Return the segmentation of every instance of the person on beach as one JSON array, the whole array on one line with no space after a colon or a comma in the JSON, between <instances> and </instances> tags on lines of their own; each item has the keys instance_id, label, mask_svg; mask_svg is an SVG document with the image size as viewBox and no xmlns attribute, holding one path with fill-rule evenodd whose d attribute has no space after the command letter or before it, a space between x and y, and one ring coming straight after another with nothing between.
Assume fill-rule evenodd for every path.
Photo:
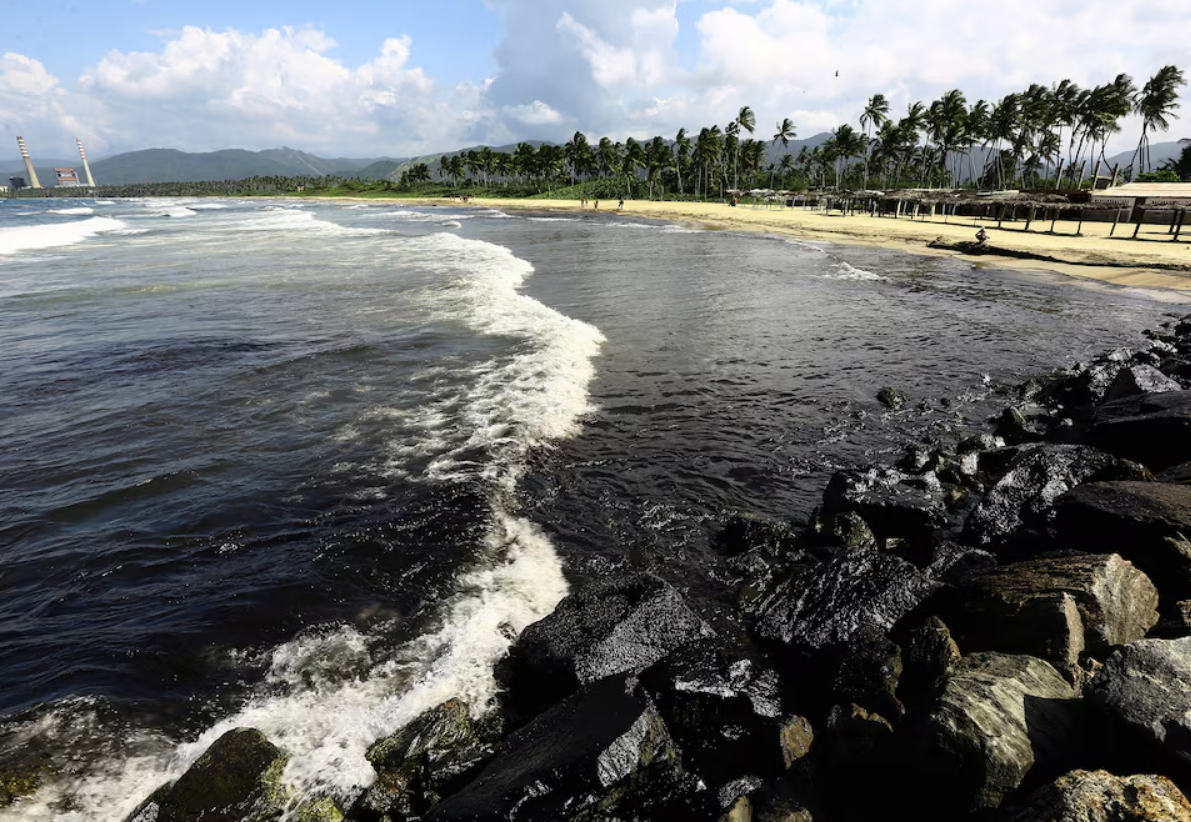
<instances>
[{"instance_id":1,"label":"person on beach","mask_svg":"<svg viewBox=\"0 0 1191 822\"><path fill-rule=\"evenodd\" d=\"M617 211L623 211L624 206L624 202L623 198L619 200L618 207Z\"/></svg>"},{"instance_id":2,"label":"person on beach","mask_svg":"<svg viewBox=\"0 0 1191 822\"><path fill-rule=\"evenodd\" d=\"M985 246L988 240L988 234L984 227L980 226L976 236L977 244L976 242L976 247L981 247Z\"/></svg>"},{"instance_id":3,"label":"person on beach","mask_svg":"<svg viewBox=\"0 0 1191 822\"><path fill-rule=\"evenodd\" d=\"M594 202L594 211L598 211L599 204L599 200L597 198Z\"/></svg>"}]
</instances>

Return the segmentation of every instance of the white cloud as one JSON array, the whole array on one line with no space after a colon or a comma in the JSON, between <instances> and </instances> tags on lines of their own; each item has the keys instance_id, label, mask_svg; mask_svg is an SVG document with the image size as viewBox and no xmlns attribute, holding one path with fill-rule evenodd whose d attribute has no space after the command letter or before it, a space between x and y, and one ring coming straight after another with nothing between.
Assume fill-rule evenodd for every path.
<instances>
[{"instance_id":1,"label":"white cloud","mask_svg":"<svg viewBox=\"0 0 1191 822\"><path fill-rule=\"evenodd\" d=\"M233 146L264 148L286 143L319 153L404 155L445 150L479 142L498 144L524 139L560 139L579 128L592 137L641 138L730 121L742 104L757 111L759 136L768 137L774 122L788 115L804 137L856 119L868 96L885 93L899 113L913 100L930 101L949 88L963 89L970 102L1069 77L1083 86L1106 82L1121 71L1142 81L1167 62L1191 69L1191 5L1184 0L1159 0L1123 5L1111 0L1001 0L996 9L948 0L488 0L503 24L503 39L493 55L497 69L471 83L439 84L417 62L417 44L396 32L365 62L346 63L329 33L313 28L278 28L255 32L190 27L162 34L161 48L139 52L113 51L85 70L76 83L63 82L36 58L10 53L0 59L0 131L68 144L71 133L80 133L95 153L157 145L202 150ZM1191 122L1176 121L1166 140L1191 135ZM1131 122L1117 145L1136 140Z\"/></svg>"},{"instance_id":2,"label":"white cloud","mask_svg":"<svg viewBox=\"0 0 1191 822\"><path fill-rule=\"evenodd\" d=\"M506 106L503 110L507 115L518 121L527 125L552 125L562 123L565 118L558 112L545 103L539 100L534 100L531 104L516 106Z\"/></svg>"}]
</instances>

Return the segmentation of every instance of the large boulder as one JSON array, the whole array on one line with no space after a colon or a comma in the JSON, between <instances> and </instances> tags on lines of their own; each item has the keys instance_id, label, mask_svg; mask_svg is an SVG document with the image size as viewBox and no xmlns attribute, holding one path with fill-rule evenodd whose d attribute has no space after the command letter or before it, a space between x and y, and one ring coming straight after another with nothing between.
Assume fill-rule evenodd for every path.
<instances>
[{"instance_id":1,"label":"large boulder","mask_svg":"<svg viewBox=\"0 0 1191 822\"><path fill-rule=\"evenodd\" d=\"M728 656L712 643L704 641L656 664L641 675L641 684L653 699L672 736L680 747L685 765L710 784L721 785L748 774L775 775L786 768L784 737L790 723L784 718L780 682L776 672L754 659Z\"/></svg>"},{"instance_id":2,"label":"large boulder","mask_svg":"<svg viewBox=\"0 0 1191 822\"><path fill-rule=\"evenodd\" d=\"M520 724L573 692L581 685L624 672L640 672L680 647L715 634L674 588L653 576L634 574L597 582L563 599L551 615L527 627L497 668L497 678L507 690L506 708L515 724Z\"/></svg>"},{"instance_id":3,"label":"large boulder","mask_svg":"<svg viewBox=\"0 0 1191 822\"><path fill-rule=\"evenodd\" d=\"M1079 696L1049 663L1029 656L980 653L967 656L957 664L935 707L922 724L912 729L907 756L910 787L922 800L928 818L958 818L965 812L998 808L1006 796L1018 789L1029 772L1036 767L1042 772L1062 759L1061 752L1073 736L1078 720L1072 708Z\"/></svg>"},{"instance_id":4,"label":"large boulder","mask_svg":"<svg viewBox=\"0 0 1191 822\"><path fill-rule=\"evenodd\" d=\"M271 822L280 816L290 797L281 782L281 774L289 757L256 729L237 728L220 736L159 800L156 822Z\"/></svg>"},{"instance_id":5,"label":"large boulder","mask_svg":"<svg viewBox=\"0 0 1191 822\"><path fill-rule=\"evenodd\" d=\"M1040 530L1046 527L1052 504L1061 495L1076 486L1089 481L1138 480L1147 478L1145 469L1088 446L1056 444L1044 444L1018 450L1001 477L967 518L964 530L965 541L981 545L997 544L1007 539L1023 527Z\"/></svg>"},{"instance_id":6,"label":"large boulder","mask_svg":"<svg viewBox=\"0 0 1191 822\"><path fill-rule=\"evenodd\" d=\"M1156 775L1116 776L1103 770L1095 771L1077 770L1034 792L1012 818L1012 822L1191 822L1191 803L1168 778Z\"/></svg>"},{"instance_id":7,"label":"large boulder","mask_svg":"<svg viewBox=\"0 0 1191 822\"><path fill-rule=\"evenodd\" d=\"M1116 651L1105 663L1085 691L1088 699L1128 730L1127 736L1140 745L1141 754L1156 752L1177 770L1177 775L1184 779L1191 775L1191 637L1170 640L1148 639L1132 643Z\"/></svg>"},{"instance_id":8,"label":"large boulder","mask_svg":"<svg viewBox=\"0 0 1191 822\"><path fill-rule=\"evenodd\" d=\"M619 812L631 818L633 813L650 818L711 817L714 812L702 803L715 804L715 796L682 771L678 750L655 705L633 675L621 674L590 683L510 736L500 754L471 783L436 806L423 818L429 821L564 820L616 818Z\"/></svg>"},{"instance_id":9,"label":"large boulder","mask_svg":"<svg viewBox=\"0 0 1191 822\"><path fill-rule=\"evenodd\" d=\"M836 518L848 513L855 513L869 526L877 539L883 543L891 539L930 540L934 532L947 524L947 497L941 484L933 472L916 477L888 467L874 467L863 470L841 471L834 474L824 492L820 517L819 530L824 533L834 533L837 528Z\"/></svg>"},{"instance_id":10,"label":"large boulder","mask_svg":"<svg viewBox=\"0 0 1191 822\"><path fill-rule=\"evenodd\" d=\"M938 587L925 573L900 558L868 550L841 551L825 561L802 563L758 602L755 612L757 633L766 640L812 650L822 650L834 645L846 644L870 629L886 631Z\"/></svg>"},{"instance_id":11,"label":"large boulder","mask_svg":"<svg viewBox=\"0 0 1191 822\"><path fill-rule=\"evenodd\" d=\"M1055 507L1054 531L1061 543L1076 550L1097 553L1117 553L1132 562L1154 582L1165 603L1191 598L1191 486L1140 482L1106 482L1085 484L1074 489L1059 499Z\"/></svg>"},{"instance_id":12,"label":"large boulder","mask_svg":"<svg viewBox=\"0 0 1191 822\"><path fill-rule=\"evenodd\" d=\"M960 645L968 651L996 651L1036 656L1046 660L1074 680L1084 654L1103 660L1113 647L1140 639L1158 622L1158 593L1148 577L1119 555L1076 555L1032 560L1003 566L958 591L953 607L943 615Z\"/></svg>"},{"instance_id":13,"label":"large boulder","mask_svg":"<svg viewBox=\"0 0 1191 822\"><path fill-rule=\"evenodd\" d=\"M1191 391L1171 391L1125 398L1106 403L1098 409L1089 437L1092 444L1116 456L1142 463L1154 472L1191 460Z\"/></svg>"},{"instance_id":14,"label":"large boulder","mask_svg":"<svg viewBox=\"0 0 1191 822\"><path fill-rule=\"evenodd\" d=\"M444 797L465 784L495 753L495 745L483 738L482 728L470 717L467 705L459 700L453 699L419 716L394 734L374 744L366 754L378 774L377 779L352 808L354 818L366 820L401 819L420 816Z\"/></svg>"},{"instance_id":15,"label":"large boulder","mask_svg":"<svg viewBox=\"0 0 1191 822\"><path fill-rule=\"evenodd\" d=\"M1153 366L1144 364L1131 366L1120 370L1106 395L1108 401L1148 394L1155 394L1182 390L1182 385Z\"/></svg>"},{"instance_id":16,"label":"large boulder","mask_svg":"<svg viewBox=\"0 0 1191 822\"><path fill-rule=\"evenodd\" d=\"M725 556L736 556L754 550L762 550L772 555L779 555L786 552L797 550L799 532L787 522L751 513L735 513L729 516L713 542L714 546Z\"/></svg>"}]
</instances>

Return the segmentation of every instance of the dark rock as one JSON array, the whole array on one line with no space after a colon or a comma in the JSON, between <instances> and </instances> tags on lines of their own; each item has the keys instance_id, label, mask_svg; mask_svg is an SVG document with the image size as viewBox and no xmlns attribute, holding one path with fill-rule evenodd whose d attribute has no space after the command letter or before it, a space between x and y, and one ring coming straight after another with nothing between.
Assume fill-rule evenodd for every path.
<instances>
[{"instance_id":1,"label":"dark rock","mask_svg":"<svg viewBox=\"0 0 1191 822\"><path fill-rule=\"evenodd\" d=\"M1173 775L1186 779L1191 773L1191 637L1171 640L1150 639L1134 642L1114 652L1094 678L1085 692L1089 700L1127 729L1143 750L1157 751L1178 770Z\"/></svg>"},{"instance_id":2,"label":"dark rock","mask_svg":"<svg viewBox=\"0 0 1191 822\"><path fill-rule=\"evenodd\" d=\"M1101 480L1138 480L1147 476L1143 468L1087 446L1046 444L1018 452L1010 463L1006 472L969 516L964 527L964 538L977 544L986 545L1002 543L1022 527L1038 530L1045 528L1052 504L1061 494L1082 483Z\"/></svg>"},{"instance_id":3,"label":"dark rock","mask_svg":"<svg viewBox=\"0 0 1191 822\"><path fill-rule=\"evenodd\" d=\"M519 724L575 691L581 685L625 671L640 672L682 646L713 635L711 628L687 605L682 596L669 585L649 575L628 575L597 582L563 599L551 615L527 627L496 670L498 680L507 689L506 708L515 724Z\"/></svg>"},{"instance_id":4,"label":"dark rock","mask_svg":"<svg viewBox=\"0 0 1191 822\"><path fill-rule=\"evenodd\" d=\"M848 548L860 548L877 549L877 543L876 537L864 519L854 512L849 511L835 517L832 536L837 543Z\"/></svg>"},{"instance_id":5,"label":"dark rock","mask_svg":"<svg viewBox=\"0 0 1191 822\"><path fill-rule=\"evenodd\" d=\"M911 564L895 557L870 551L854 550L843 552L825 562L804 563L758 602L757 631L762 638L784 644L819 650L846 643L871 627L885 632L936 588L936 584Z\"/></svg>"},{"instance_id":6,"label":"dark rock","mask_svg":"<svg viewBox=\"0 0 1191 822\"><path fill-rule=\"evenodd\" d=\"M893 755L894 734L892 727L883 717L855 705L837 705L832 708L827 718L826 727L820 737L813 780L819 792L819 798L830 819L861 820L878 818L883 807L887 808L896 783ZM857 785L863 785L865 790L857 790Z\"/></svg>"},{"instance_id":7,"label":"dark rock","mask_svg":"<svg viewBox=\"0 0 1191 822\"><path fill-rule=\"evenodd\" d=\"M1191 485L1191 462L1179 464L1163 470L1155 474L1155 480L1160 482L1176 484Z\"/></svg>"},{"instance_id":8,"label":"dark rock","mask_svg":"<svg viewBox=\"0 0 1191 822\"><path fill-rule=\"evenodd\" d=\"M366 820L401 819L420 816L443 798L464 785L495 754L495 745L480 738L479 729L472 720L465 703L453 699L421 715L391 736L374 744L366 755L378 774L376 782L359 798L352 810L355 818Z\"/></svg>"},{"instance_id":9,"label":"dark rock","mask_svg":"<svg viewBox=\"0 0 1191 822\"><path fill-rule=\"evenodd\" d=\"M1155 583L1164 602L1171 602L1191 597L1191 500L1191 486L1135 482L1107 482L1081 485L1064 495L1056 502L1054 528L1060 543L1078 550L1099 553L1117 553L1132 562Z\"/></svg>"},{"instance_id":10,"label":"dark rock","mask_svg":"<svg viewBox=\"0 0 1191 822\"><path fill-rule=\"evenodd\" d=\"M929 542L936 530L947 524L947 506L942 486L934 475L911 476L889 468L875 467L864 470L836 472L824 493L821 515L825 533L834 533L836 518L850 512L860 516L881 542L895 537Z\"/></svg>"},{"instance_id":11,"label":"dark rock","mask_svg":"<svg viewBox=\"0 0 1191 822\"><path fill-rule=\"evenodd\" d=\"M439 822L447 820L564 820L626 818L714 818L715 798L682 771L677 748L654 704L632 675L622 674L594 681L508 737L501 753L471 783L436 806L424 819Z\"/></svg>"},{"instance_id":12,"label":"dark rock","mask_svg":"<svg viewBox=\"0 0 1191 822\"><path fill-rule=\"evenodd\" d=\"M922 624L909 630L902 646L902 657L903 671L899 680L898 695L906 704L919 705L933 702L945 687L948 676L961 659L960 651L947 625L937 617L931 616Z\"/></svg>"},{"instance_id":13,"label":"dark rock","mask_svg":"<svg viewBox=\"0 0 1191 822\"><path fill-rule=\"evenodd\" d=\"M683 653L659 662L641 674L641 685L652 698L672 737L681 749L685 766L712 784L724 784L747 774L776 775L784 770L782 738L784 724L782 711L781 686L776 672L749 658L729 658L711 643L705 642L684 649Z\"/></svg>"},{"instance_id":14,"label":"dark rock","mask_svg":"<svg viewBox=\"0 0 1191 822\"><path fill-rule=\"evenodd\" d=\"M936 548L925 570L929 577L949 585L959 585L990 572L998 566L997 558L989 551L946 541Z\"/></svg>"},{"instance_id":15,"label":"dark rock","mask_svg":"<svg viewBox=\"0 0 1191 822\"><path fill-rule=\"evenodd\" d=\"M1173 391L1126 398L1106 403L1097 410L1094 424L1089 433L1089 439L1092 444L1116 456L1142 463L1154 472L1185 462L1191 462L1191 391Z\"/></svg>"},{"instance_id":16,"label":"dark rock","mask_svg":"<svg viewBox=\"0 0 1191 822\"><path fill-rule=\"evenodd\" d=\"M1007 407L996 420L996 435L1011 443L1021 443L1036 440L1041 436L1041 431L1038 425L1024 414L1018 407Z\"/></svg>"},{"instance_id":17,"label":"dark rock","mask_svg":"<svg viewBox=\"0 0 1191 822\"><path fill-rule=\"evenodd\" d=\"M903 668L900 647L889 638L884 631L873 625L861 630L840 648L834 668L830 691L834 698L854 703L869 711L898 720L904 715L905 709L896 695Z\"/></svg>"},{"instance_id":18,"label":"dark rock","mask_svg":"<svg viewBox=\"0 0 1191 822\"><path fill-rule=\"evenodd\" d=\"M967 438L959 442L955 451L959 455L988 451L1005 447L1006 444L1003 438L990 434L985 433Z\"/></svg>"},{"instance_id":19,"label":"dark rock","mask_svg":"<svg viewBox=\"0 0 1191 822\"><path fill-rule=\"evenodd\" d=\"M908 761L913 763L907 774L929 818L958 818L963 812L997 808L1006 796L1016 790L1034 767L1044 773L1049 763L1061 759L1062 748L1070 743L1077 721L1070 707L1077 702L1077 692L1047 663L1034 657L984 653L967 656L956 666L933 711L909 741Z\"/></svg>"},{"instance_id":20,"label":"dark rock","mask_svg":"<svg viewBox=\"0 0 1191 822\"><path fill-rule=\"evenodd\" d=\"M1169 779L1159 775L1116 776L1106 771L1089 771L1077 770L1034 792L1025 803L1025 807L1012 816L1012 822L1191 822L1191 803Z\"/></svg>"},{"instance_id":21,"label":"dark rock","mask_svg":"<svg viewBox=\"0 0 1191 822\"><path fill-rule=\"evenodd\" d=\"M753 822L813 822L812 812L805 807L806 800L800 788L789 781L778 781L755 793L752 798L753 814Z\"/></svg>"},{"instance_id":22,"label":"dark rock","mask_svg":"<svg viewBox=\"0 0 1191 822\"><path fill-rule=\"evenodd\" d=\"M960 591L954 610L943 614L960 644L969 652L990 650L1036 656L1046 660L1072 681L1078 680L1081 659L1085 653L1102 660L1114 646L1141 639L1158 620L1158 594L1148 577L1117 555L1078 555L1068 557L1039 559L1003 566Z\"/></svg>"},{"instance_id":23,"label":"dark rock","mask_svg":"<svg viewBox=\"0 0 1191 822\"><path fill-rule=\"evenodd\" d=\"M1184 600L1175 603L1165 616L1149 633L1149 638L1164 638L1171 639L1191 636L1191 600Z\"/></svg>"},{"instance_id":24,"label":"dark rock","mask_svg":"<svg viewBox=\"0 0 1191 822\"><path fill-rule=\"evenodd\" d=\"M896 410L902 407L905 402L905 396L892 387L882 387L877 395L877 399L890 410Z\"/></svg>"},{"instance_id":25,"label":"dark rock","mask_svg":"<svg viewBox=\"0 0 1191 822\"><path fill-rule=\"evenodd\" d=\"M269 741L260 731L249 728L238 728L224 734L184 773L160 801L157 822L262 822L279 818L288 798L279 778L289 757Z\"/></svg>"},{"instance_id":26,"label":"dark rock","mask_svg":"<svg viewBox=\"0 0 1191 822\"><path fill-rule=\"evenodd\" d=\"M721 530L716 536L714 543L720 552L727 556L736 556L752 550L763 549L774 555L797 550L798 531L786 522L758 515L737 513L730 516Z\"/></svg>"},{"instance_id":27,"label":"dark rock","mask_svg":"<svg viewBox=\"0 0 1191 822\"><path fill-rule=\"evenodd\" d=\"M1108 401L1145 394L1155 394L1183 390L1181 385L1151 365L1134 365L1120 370L1106 395Z\"/></svg>"},{"instance_id":28,"label":"dark rock","mask_svg":"<svg viewBox=\"0 0 1191 822\"><path fill-rule=\"evenodd\" d=\"M0 755L0 808L7 807L19 799L34 794L55 771L49 759L43 751L23 748Z\"/></svg>"},{"instance_id":29,"label":"dark rock","mask_svg":"<svg viewBox=\"0 0 1191 822\"><path fill-rule=\"evenodd\" d=\"M753 817L752 804L748 796L741 796L736 799L725 813L719 817L719 822L752 822Z\"/></svg>"}]
</instances>

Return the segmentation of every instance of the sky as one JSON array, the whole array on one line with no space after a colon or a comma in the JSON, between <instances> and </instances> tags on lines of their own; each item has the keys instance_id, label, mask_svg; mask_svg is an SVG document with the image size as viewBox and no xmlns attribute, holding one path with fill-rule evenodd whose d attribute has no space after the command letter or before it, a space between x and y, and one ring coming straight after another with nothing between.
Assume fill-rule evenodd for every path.
<instances>
[{"instance_id":1,"label":"sky","mask_svg":"<svg viewBox=\"0 0 1191 822\"><path fill-rule=\"evenodd\" d=\"M1068 78L1086 88L1127 72L1141 84L1163 65L1174 64L1191 74L1191 2L1184 0L849 0L264 0L0 0L0 156L15 155L15 136L23 135L35 157L69 157L79 136L93 157L152 147L197 151L291 147L326 156L403 157L532 139L563 141L578 130L590 138L644 139L731 121L744 104L756 111L758 138L772 140L777 121L789 116L803 138L858 120L866 98L885 93L896 116L915 100L929 101L956 87L972 102ZM1135 146L1141 124L1127 119L1109 150L1122 151ZM1191 137L1190 104L1183 119L1154 141Z\"/></svg>"}]
</instances>

